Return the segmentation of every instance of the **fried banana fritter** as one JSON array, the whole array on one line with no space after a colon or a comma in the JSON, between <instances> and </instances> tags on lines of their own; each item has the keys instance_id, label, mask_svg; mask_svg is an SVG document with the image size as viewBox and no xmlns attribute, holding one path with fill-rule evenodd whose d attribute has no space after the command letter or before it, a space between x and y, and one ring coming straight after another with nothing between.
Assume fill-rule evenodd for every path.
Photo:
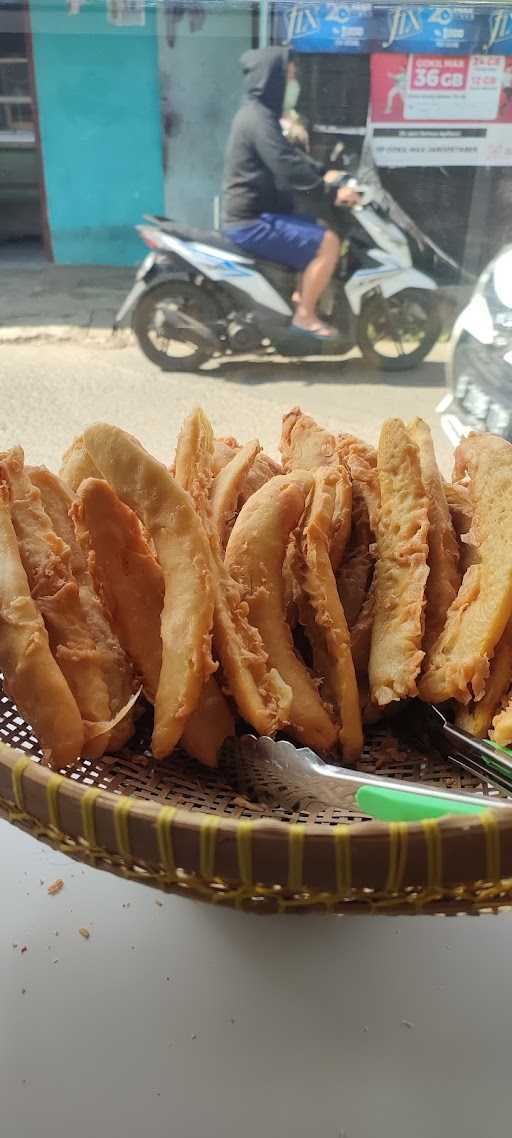
<instances>
[{"instance_id":1,"label":"fried banana fritter","mask_svg":"<svg viewBox=\"0 0 512 1138\"><path fill-rule=\"evenodd\" d=\"M457 539L453 527L441 477L437 465L430 429L424 421L418 418L408 427L412 440L418 447L422 480L427 495L429 524L428 537L429 552L428 557L429 572L426 591L426 606L423 650L427 653L443 629L448 611L460 587L459 554Z\"/></svg>"},{"instance_id":2,"label":"fried banana fritter","mask_svg":"<svg viewBox=\"0 0 512 1138\"><path fill-rule=\"evenodd\" d=\"M352 481L352 520L350 536L337 576L338 588L349 627L357 633L356 625L373 578L375 560L374 545L379 513L380 499L379 481L377 467L377 454L375 449L353 435L339 435L338 440L339 451L348 468ZM365 626L368 619L368 608L364 615Z\"/></svg>"},{"instance_id":3,"label":"fried banana fritter","mask_svg":"<svg viewBox=\"0 0 512 1138\"><path fill-rule=\"evenodd\" d=\"M284 471L307 470L313 473L322 468L334 469L337 474L334 509L331 516L329 550L333 571L337 571L343 559L352 524L352 481L347 467L340 454L337 438L315 422L313 418L295 407L283 418L280 446Z\"/></svg>"},{"instance_id":4,"label":"fried banana fritter","mask_svg":"<svg viewBox=\"0 0 512 1138\"><path fill-rule=\"evenodd\" d=\"M78 500L60 478L44 467L28 469L31 481L39 490L44 508L55 532L67 545L70 551L70 566L78 586L80 599L88 627L100 656L103 673L109 694L111 714L113 720L131 700L135 688L133 670L107 615L105 608L94 585L86 555L77 537L71 515L75 511ZM134 712L130 709L124 718L110 732L108 744L110 750L115 751L125 744L133 733L134 725Z\"/></svg>"},{"instance_id":5,"label":"fried banana fritter","mask_svg":"<svg viewBox=\"0 0 512 1138\"><path fill-rule=\"evenodd\" d=\"M82 435L75 438L63 456L60 472L60 478L68 487L71 491L76 492L80 484L85 478L94 477L101 477L100 472L94 463L87 449Z\"/></svg>"},{"instance_id":6,"label":"fried banana fritter","mask_svg":"<svg viewBox=\"0 0 512 1138\"><path fill-rule=\"evenodd\" d=\"M213 430L204 412L199 407L185 424L182 434L186 438L185 432L195 439L194 464L202 470L201 477L195 477L190 487L195 507L208 540L210 559L209 564L214 600L214 651L221 666L225 682L243 717L262 734L272 734L288 721L291 693L276 668L272 666L258 629L249 621L247 604L242 600L240 586L231 575L223 559L218 534L212 522L210 504L206 490L210 484L210 476L213 469ZM177 472L180 466L179 454L177 454Z\"/></svg>"},{"instance_id":7,"label":"fried banana fritter","mask_svg":"<svg viewBox=\"0 0 512 1138\"><path fill-rule=\"evenodd\" d=\"M164 578L164 600L161 620L162 662L155 699L155 718L151 748L156 758L163 758L171 752L181 737L188 717L197 704L205 681L214 668L211 656L211 635L213 619L213 598L208 541L188 494L182 490L163 465L150 455L137 440L118 428L99 423L92 426L84 433L85 445L94 463L124 503L135 511L152 536Z\"/></svg>"},{"instance_id":8,"label":"fried banana fritter","mask_svg":"<svg viewBox=\"0 0 512 1138\"><path fill-rule=\"evenodd\" d=\"M456 724L471 734L481 738L486 737L494 717L500 710L503 699L510 686L512 678L512 621L510 621L493 655L483 697L479 700L466 705L459 705L456 714Z\"/></svg>"},{"instance_id":9,"label":"fried banana fritter","mask_svg":"<svg viewBox=\"0 0 512 1138\"><path fill-rule=\"evenodd\" d=\"M73 765L81 754L84 740L84 729L79 709L68 684L50 649L48 634L42 617L31 595L26 573L23 566L11 516L8 485L0 480L0 542L2 553L0 560L0 666L5 690L15 703L20 713L32 727L46 753L49 764L57 769Z\"/></svg>"},{"instance_id":10,"label":"fried banana fritter","mask_svg":"<svg viewBox=\"0 0 512 1138\"><path fill-rule=\"evenodd\" d=\"M290 539L304 512L307 496L313 487L313 475L305 471L274 478L252 496L243 508L233 529L226 552L226 567L242 588L243 601L247 604L251 622L256 626L268 653L270 662L291 690L291 707L289 717L289 729L301 743L327 751L335 744L337 731L322 702L314 681L295 651L290 627L287 621L282 569Z\"/></svg>"},{"instance_id":11,"label":"fried banana fritter","mask_svg":"<svg viewBox=\"0 0 512 1138\"><path fill-rule=\"evenodd\" d=\"M421 697L431 702L455 698L463 703L483 697L491 658L512 614L512 445L501 438L486 434L472 434L458 446L455 457L454 478L459 481L467 474L473 515L469 539L475 550L475 560L465 572L458 594L448 612L444 628L428 654L420 687Z\"/></svg>"},{"instance_id":12,"label":"fried banana fritter","mask_svg":"<svg viewBox=\"0 0 512 1138\"><path fill-rule=\"evenodd\" d=\"M40 492L31 481L25 468L23 450L18 446L0 458L0 470L9 489L12 518L22 561L33 597L46 625L52 650L75 698L84 723L85 740L83 752L91 757L99 757L108 746L109 733L97 728L111 720L110 698L103 673L101 658L88 626L81 600L78 585L71 568L71 552L69 546L58 537L43 506Z\"/></svg>"},{"instance_id":13,"label":"fried banana fritter","mask_svg":"<svg viewBox=\"0 0 512 1138\"><path fill-rule=\"evenodd\" d=\"M382 426L378 450L378 466L381 504L377 532L377 553L374 619L372 633L369 667L370 690L373 702L380 706L417 694L416 681L424 655L422 648L426 584L428 576L428 501L422 481L419 452L401 419L390 419Z\"/></svg>"},{"instance_id":14,"label":"fried banana fritter","mask_svg":"<svg viewBox=\"0 0 512 1138\"><path fill-rule=\"evenodd\" d=\"M358 690L351 650L350 635L337 588L330 557L332 519L336 511L339 475L335 469L321 468L316 472L312 496L308 505L299 541L303 565L300 582L313 620L307 621L306 630L312 646L316 672L327 698L333 702L340 724L339 737L345 761L354 761L360 754L363 743Z\"/></svg>"},{"instance_id":15,"label":"fried banana fritter","mask_svg":"<svg viewBox=\"0 0 512 1138\"><path fill-rule=\"evenodd\" d=\"M255 440L240 448L228 464L214 477L211 490L211 511L213 524L216 528L222 550L224 550L238 512L238 506L243 488L246 484L246 478L257 457L260 450L260 444Z\"/></svg>"}]
</instances>

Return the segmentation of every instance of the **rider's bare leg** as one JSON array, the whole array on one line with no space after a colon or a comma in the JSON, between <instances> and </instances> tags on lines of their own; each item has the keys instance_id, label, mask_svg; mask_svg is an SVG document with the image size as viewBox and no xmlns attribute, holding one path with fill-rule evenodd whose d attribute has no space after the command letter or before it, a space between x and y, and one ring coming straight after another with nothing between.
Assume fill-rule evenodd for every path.
<instances>
[{"instance_id":1,"label":"rider's bare leg","mask_svg":"<svg viewBox=\"0 0 512 1138\"><path fill-rule=\"evenodd\" d=\"M298 275L295 290L292 295L292 302L296 305L300 304L302 297L303 279L303 275L302 273Z\"/></svg>"},{"instance_id":2,"label":"rider's bare leg","mask_svg":"<svg viewBox=\"0 0 512 1138\"><path fill-rule=\"evenodd\" d=\"M303 274L300 300L297 305L293 324L306 330L329 334L329 329L319 319L316 313L316 304L331 278L338 262L340 251L340 241L333 231L327 230L315 258L309 263Z\"/></svg>"}]
</instances>

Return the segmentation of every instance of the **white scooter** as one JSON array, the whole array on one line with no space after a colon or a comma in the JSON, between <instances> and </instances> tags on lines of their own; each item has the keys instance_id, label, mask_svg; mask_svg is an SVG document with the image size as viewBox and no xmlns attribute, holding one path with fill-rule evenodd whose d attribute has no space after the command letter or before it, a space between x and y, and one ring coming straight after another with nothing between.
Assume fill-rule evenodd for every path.
<instances>
[{"instance_id":1,"label":"white scooter","mask_svg":"<svg viewBox=\"0 0 512 1138\"><path fill-rule=\"evenodd\" d=\"M132 326L143 353L164 371L194 371L212 359L245 355L267 356L272 353L295 360L313 355L342 356L357 345L368 364L387 370L404 370L418 365L432 348L441 331L436 281L413 265L413 239L390 216L390 198L351 177L347 182L360 194L360 203L351 210L332 210L340 217L343 248L338 269L322 300L321 313L338 334L324 342L290 328L292 313L291 297L296 285L295 273L279 265L250 257L219 232L193 229L161 216L146 215L147 223L136 228L150 251L137 272L135 283L116 317L115 328L131 313Z\"/></svg>"}]
</instances>

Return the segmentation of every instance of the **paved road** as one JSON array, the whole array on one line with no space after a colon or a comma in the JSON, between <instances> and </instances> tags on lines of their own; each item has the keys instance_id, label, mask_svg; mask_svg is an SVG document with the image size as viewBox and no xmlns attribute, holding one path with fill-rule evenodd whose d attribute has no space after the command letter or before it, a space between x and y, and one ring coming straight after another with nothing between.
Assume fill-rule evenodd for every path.
<instances>
[{"instance_id":1,"label":"paved road","mask_svg":"<svg viewBox=\"0 0 512 1138\"><path fill-rule=\"evenodd\" d=\"M357 358L334 363L266 364L249 362L225 365L223 371L189 375L163 374L146 361L135 346L117 349L81 344L32 343L3 345L1 352L0 448L22 442L30 462L56 464L69 440L93 419L103 418L129 429L164 460L171 456L179 423L197 402L204 406L219 434L235 433L244 440L258 436L265 447L275 454L282 412L297 404L314 414L328 427L357 432L375 443L382 418L397 414L407 420L419 414L432 424L441 463L447 468L452 450L440 430L435 408L445 390L440 346L436 357L414 372L383 377L372 372Z\"/></svg>"}]
</instances>

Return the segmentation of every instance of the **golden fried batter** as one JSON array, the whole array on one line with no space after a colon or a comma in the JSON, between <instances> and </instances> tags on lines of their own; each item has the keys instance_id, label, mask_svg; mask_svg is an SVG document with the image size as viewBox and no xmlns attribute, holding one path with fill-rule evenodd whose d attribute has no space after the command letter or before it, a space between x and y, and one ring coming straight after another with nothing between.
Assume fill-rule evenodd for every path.
<instances>
[{"instance_id":1,"label":"golden fried batter","mask_svg":"<svg viewBox=\"0 0 512 1138\"><path fill-rule=\"evenodd\" d=\"M28 471L31 481L38 489L41 495L43 506L58 537L68 545L70 552L70 567L78 586L80 600L88 628L100 656L103 673L109 694L111 718L115 718L130 701L134 690L133 670L108 619L104 608L94 586L85 554L77 538L71 515L78 501L62 480L44 467L30 467ZM110 731L108 745L112 752L124 745L134 732L134 713L131 709L122 720ZM105 482L101 482L102 486L108 487Z\"/></svg>"},{"instance_id":2,"label":"golden fried batter","mask_svg":"<svg viewBox=\"0 0 512 1138\"><path fill-rule=\"evenodd\" d=\"M228 437L213 438L212 465L212 469L214 478L228 464L240 449L240 445L234 437Z\"/></svg>"},{"instance_id":3,"label":"golden fried batter","mask_svg":"<svg viewBox=\"0 0 512 1138\"><path fill-rule=\"evenodd\" d=\"M494 717L499 708L505 695L509 688L512 677L512 621L509 622L490 662L490 671L485 687L484 697L477 702L473 701L467 705L459 705L456 716L456 725L480 738L486 737Z\"/></svg>"},{"instance_id":4,"label":"golden fried batter","mask_svg":"<svg viewBox=\"0 0 512 1138\"><path fill-rule=\"evenodd\" d=\"M216 676L211 675L201 691L198 704L188 719L181 741L182 745L189 755L205 765L212 767L217 766L219 751L225 740L235 734L234 719L227 701L217 681Z\"/></svg>"},{"instance_id":5,"label":"golden fried batter","mask_svg":"<svg viewBox=\"0 0 512 1138\"><path fill-rule=\"evenodd\" d=\"M3 687L17 707L19 712L32 727L43 748L51 765L57 769L72 765L81 754L84 740L84 731L80 712L65 678L51 652L47 632L42 618L31 596L26 574L23 567L9 507L9 491L5 482L0 482L0 545L2 552L0 559L0 668L3 674Z\"/></svg>"},{"instance_id":6,"label":"golden fried batter","mask_svg":"<svg viewBox=\"0 0 512 1138\"><path fill-rule=\"evenodd\" d=\"M160 566L152 555L144 538L139 520L134 512L118 498L109 483L102 479L85 479L80 486L74 516L80 541L90 549L89 563L95 582L121 643L142 681L145 694L153 703L156 697L162 658L161 619L164 597L164 577Z\"/></svg>"},{"instance_id":7,"label":"golden fried batter","mask_svg":"<svg viewBox=\"0 0 512 1138\"><path fill-rule=\"evenodd\" d=\"M473 512L473 519L469 539L475 548L475 561L466 571L459 591L448 613L444 628L428 655L420 688L421 697L431 702L455 698L466 704L472 695L478 701L484 694L490 659L512 615L512 445L497 436L472 434L460 444L456 451L454 474L457 482L469 473L469 490Z\"/></svg>"},{"instance_id":8,"label":"golden fried batter","mask_svg":"<svg viewBox=\"0 0 512 1138\"><path fill-rule=\"evenodd\" d=\"M43 507L51 522L54 531L69 548L69 561L72 572L77 578L87 572L86 558L77 540L71 516L71 511L76 499L74 494L60 478L44 466L34 467L25 465L25 470L34 486L39 490Z\"/></svg>"},{"instance_id":9,"label":"golden fried batter","mask_svg":"<svg viewBox=\"0 0 512 1138\"><path fill-rule=\"evenodd\" d=\"M164 577L164 602L161 621L162 661L155 701L155 719L151 749L156 758L163 758L171 752L182 735L188 717L197 704L204 682L214 667L211 657L211 634L213 609L208 542L187 493L182 490L163 465L146 452L140 443L122 430L107 424L95 424L84 433L85 445L95 464L125 504L135 511L152 536Z\"/></svg>"},{"instance_id":10,"label":"golden fried batter","mask_svg":"<svg viewBox=\"0 0 512 1138\"><path fill-rule=\"evenodd\" d=\"M281 466L266 454L262 452L260 452L248 470L244 479L241 485L239 502L241 506L259 489L273 477L283 473Z\"/></svg>"},{"instance_id":11,"label":"golden fried batter","mask_svg":"<svg viewBox=\"0 0 512 1138\"><path fill-rule=\"evenodd\" d=\"M77 702L84 723L85 733L84 752L93 758L103 754L108 742L108 733L98 735L97 724L104 724L111 719L109 694L103 674L101 659L89 630L80 598L78 586L70 567L70 549L56 534L43 507L40 492L32 483L24 467L23 450L17 447L1 457L0 465L3 477L9 487L12 519L18 542L22 561L33 597L45 621L52 650Z\"/></svg>"},{"instance_id":12,"label":"golden fried batter","mask_svg":"<svg viewBox=\"0 0 512 1138\"><path fill-rule=\"evenodd\" d=\"M349 627L353 628L368 592L374 569L374 558L372 550L374 535L370 525L367 503L359 481L352 482L352 506L351 529L345 552L337 573L337 584L340 597Z\"/></svg>"},{"instance_id":13,"label":"golden fried batter","mask_svg":"<svg viewBox=\"0 0 512 1138\"><path fill-rule=\"evenodd\" d=\"M189 492L208 536L215 525L210 497L214 492L215 482L213 478L213 430L201 408L197 408L185 421L179 436L176 453L176 478L183 489ZM182 742L190 755L211 766L216 765L218 753L222 744L227 737L234 735L234 722L228 703L214 676L210 676L200 695L198 703L187 723ZM224 506L219 502L219 515L227 506L224 496ZM236 462L242 451L238 451L232 461ZM212 583L215 583L215 573L212 568ZM213 590L215 604L216 591L214 585ZM222 479L225 470L217 476Z\"/></svg>"},{"instance_id":14,"label":"golden fried batter","mask_svg":"<svg viewBox=\"0 0 512 1138\"><path fill-rule=\"evenodd\" d=\"M281 438L279 447L282 458L283 472L289 472L295 469L314 471L320 467L333 466L338 470L340 459L336 436L319 426L311 416L301 411L300 407L295 407L283 417Z\"/></svg>"},{"instance_id":15,"label":"golden fried batter","mask_svg":"<svg viewBox=\"0 0 512 1138\"><path fill-rule=\"evenodd\" d=\"M351 530L344 557L337 574L337 584L349 628L354 629L372 581L374 569L374 543L378 520L380 501L379 481L377 467L377 454L374 448L353 435L343 434L338 437L338 451L349 469L352 481L352 521ZM363 623L367 626L367 612Z\"/></svg>"},{"instance_id":16,"label":"golden fried batter","mask_svg":"<svg viewBox=\"0 0 512 1138\"><path fill-rule=\"evenodd\" d=\"M161 568L149 550L138 518L117 496L105 480L88 479L81 484L78 494L79 503L75 513L77 528L82 541L90 547L91 565L99 591L110 614L120 640L142 679L145 694L151 702L155 701L162 661L161 618L164 596L164 578ZM233 722L223 697L217 698L217 686L211 676L202 691L198 707L188 719L180 742L192 757L213 766L220 745L233 730ZM200 711L207 708L212 722L206 725Z\"/></svg>"},{"instance_id":17,"label":"golden fried batter","mask_svg":"<svg viewBox=\"0 0 512 1138\"><path fill-rule=\"evenodd\" d=\"M353 761L359 756L363 743L358 691L350 643L350 635L339 596L329 554L332 520L337 508L339 474L335 469L321 468L315 474L314 486L299 541L302 557L301 585L313 618L306 626L312 647L316 673L321 680L321 689L333 703L340 721L339 737L345 761Z\"/></svg>"},{"instance_id":18,"label":"golden fried batter","mask_svg":"<svg viewBox=\"0 0 512 1138\"><path fill-rule=\"evenodd\" d=\"M470 531L471 527L473 514L468 486L462 482L456 482L454 483L444 483L444 493L450 512L453 527L459 540Z\"/></svg>"},{"instance_id":19,"label":"golden fried batter","mask_svg":"<svg viewBox=\"0 0 512 1138\"><path fill-rule=\"evenodd\" d=\"M272 734L287 723L292 693L276 669L271 665L259 632L248 620L248 608L242 597L240 587L230 574L223 561L218 535L212 523L210 506L202 487L208 480L208 471L212 469L213 431L205 413L198 408L194 413L191 430L197 442L193 465L203 467L204 473L201 479L194 478L192 489L200 487L200 493L196 493L194 502L208 537L210 548L210 569L215 600L214 613L214 643L216 655L222 667L224 678L242 716L262 734Z\"/></svg>"},{"instance_id":20,"label":"golden fried batter","mask_svg":"<svg viewBox=\"0 0 512 1138\"><path fill-rule=\"evenodd\" d=\"M261 448L248 468L244 477L241 481L238 501L240 508L250 496L254 493L272 477L282 473L282 468L277 462L262 452ZM215 479L225 467L243 449L233 437L213 438L212 466Z\"/></svg>"},{"instance_id":21,"label":"golden fried batter","mask_svg":"<svg viewBox=\"0 0 512 1138\"><path fill-rule=\"evenodd\" d=\"M244 482L260 450L260 445L257 440L247 444L236 453L232 459L214 478L211 491L211 507L212 521L217 531L222 550L224 550L238 511L238 504Z\"/></svg>"},{"instance_id":22,"label":"golden fried batter","mask_svg":"<svg viewBox=\"0 0 512 1138\"><path fill-rule=\"evenodd\" d=\"M312 489L313 476L306 471L285 476L276 476L249 499L238 516L226 549L226 566L243 590L243 600L248 604L250 620L259 630L271 664L291 689L292 697L289 729L300 742L324 750L331 748L336 740L336 728L323 705L314 682L303 663L295 653L290 629L287 623L282 573L283 562L292 532L298 524L304 511L307 496Z\"/></svg>"},{"instance_id":23,"label":"golden fried batter","mask_svg":"<svg viewBox=\"0 0 512 1138\"><path fill-rule=\"evenodd\" d=\"M422 642L426 584L428 576L428 502L422 480L418 450L400 419L390 419L382 426L378 451L378 465L381 505L377 533L377 549L375 609L369 665L370 692L373 701L380 706L417 694L416 679L423 659Z\"/></svg>"},{"instance_id":24,"label":"golden fried batter","mask_svg":"<svg viewBox=\"0 0 512 1138\"><path fill-rule=\"evenodd\" d=\"M477 560L477 552L470 538L473 514L468 485L463 482L455 482L451 484L444 484L444 490L449 509L453 527L458 539L459 559L459 568L461 579L464 575L468 567Z\"/></svg>"},{"instance_id":25,"label":"golden fried batter","mask_svg":"<svg viewBox=\"0 0 512 1138\"><path fill-rule=\"evenodd\" d=\"M330 523L330 554L332 566L335 572L341 564L350 532L352 516L352 481L348 470L341 456L336 437L317 424L313 418L296 407L283 417L280 449L283 460L283 471L288 472L295 470L307 470L313 472L321 468L331 468L337 472L336 497Z\"/></svg>"},{"instance_id":26,"label":"golden fried batter","mask_svg":"<svg viewBox=\"0 0 512 1138\"><path fill-rule=\"evenodd\" d=\"M360 680L367 681L373 624L375 611L375 601L376 581L375 574L367 594L351 630L351 650L356 674Z\"/></svg>"},{"instance_id":27,"label":"golden fried batter","mask_svg":"<svg viewBox=\"0 0 512 1138\"><path fill-rule=\"evenodd\" d=\"M512 690L509 690L508 695L501 709L494 717L492 723L492 727L489 733L490 737L500 746L508 747L512 742Z\"/></svg>"},{"instance_id":28,"label":"golden fried batter","mask_svg":"<svg viewBox=\"0 0 512 1138\"><path fill-rule=\"evenodd\" d=\"M211 426L201 408L197 407L185 420L178 437L175 460L175 478L179 485L190 494L198 515L202 519L210 514L210 495L214 476L213 471L213 432Z\"/></svg>"},{"instance_id":29,"label":"golden fried batter","mask_svg":"<svg viewBox=\"0 0 512 1138\"><path fill-rule=\"evenodd\" d=\"M422 480L428 500L429 529L428 534L429 553L428 557L429 571L426 590L426 605L423 647L426 654L443 629L448 610L458 592L461 581L459 570L459 553L457 541L436 460L430 429L423 420L416 418L408 429L412 440L418 447Z\"/></svg>"},{"instance_id":30,"label":"golden fried batter","mask_svg":"<svg viewBox=\"0 0 512 1138\"><path fill-rule=\"evenodd\" d=\"M376 449L354 435L342 434L337 436L337 443L338 453L349 469L354 486L358 487L366 503L370 528L372 533L376 533L380 504L380 498L379 481L377 465L377 454Z\"/></svg>"},{"instance_id":31,"label":"golden fried batter","mask_svg":"<svg viewBox=\"0 0 512 1138\"><path fill-rule=\"evenodd\" d=\"M74 493L85 478L94 477L101 477L100 472L94 463L86 448L83 435L76 437L63 456L60 472L60 478Z\"/></svg>"},{"instance_id":32,"label":"golden fried batter","mask_svg":"<svg viewBox=\"0 0 512 1138\"><path fill-rule=\"evenodd\" d=\"M343 558L351 530L353 489L351 477L345 465L341 464L337 470L333 469L335 477L332 483L334 492L329 521L328 547L331 566L334 573L338 570Z\"/></svg>"}]
</instances>

